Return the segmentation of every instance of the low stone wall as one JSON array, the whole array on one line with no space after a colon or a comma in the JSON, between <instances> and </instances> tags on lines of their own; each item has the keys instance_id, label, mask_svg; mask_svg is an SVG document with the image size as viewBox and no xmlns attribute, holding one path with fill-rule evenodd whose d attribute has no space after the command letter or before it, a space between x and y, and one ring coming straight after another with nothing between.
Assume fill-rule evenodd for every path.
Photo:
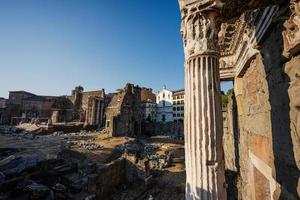
<instances>
[{"instance_id":1,"label":"low stone wall","mask_svg":"<svg viewBox=\"0 0 300 200\"><path fill-rule=\"evenodd\" d=\"M142 125L142 130L143 134L151 136L152 135L172 135L183 136L184 132L184 128L183 121L180 121L176 122L159 123L151 122L144 122Z\"/></svg>"}]
</instances>

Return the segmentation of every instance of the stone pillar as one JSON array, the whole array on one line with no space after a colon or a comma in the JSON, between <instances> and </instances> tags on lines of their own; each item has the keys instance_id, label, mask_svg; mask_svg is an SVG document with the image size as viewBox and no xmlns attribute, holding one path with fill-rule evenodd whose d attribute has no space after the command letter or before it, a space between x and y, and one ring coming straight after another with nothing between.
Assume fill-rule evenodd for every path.
<instances>
[{"instance_id":1,"label":"stone pillar","mask_svg":"<svg viewBox=\"0 0 300 200\"><path fill-rule=\"evenodd\" d=\"M100 98L97 98L97 107L96 118L95 125L97 125L98 126L100 122L100 110L101 112L100 108L101 110L100 106L101 106L100 102L101 102Z\"/></svg>"},{"instance_id":2,"label":"stone pillar","mask_svg":"<svg viewBox=\"0 0 300 200\"><path fill-rule=\"evenodd\" d=\"M217 42L218 25L216 23L217 11L212 7L204 10L200 5L194 6L190 4L183 7L181 2L182 24L181 31L184 43L185 59L185 118L184 122L185 126L185 141L186 183L186 199L191 200L222 200L226 199L226 194L224 172L224 163L222 143L222 133L223 135L220 88L219 61L219 52Z\"/></svg>"},{"instance_id":3,"label":"stone pillar","mask_svg":"<svg viewBox=\"0 0 300 200\"><path fill-rule=\"evenodd\" d=\"M92 111L91 112L90 125L95 125L96 115L97 107L96 109L97 104L96 101L97 101L95 97L94 96L91 100L92 109L91 107Z\"/></svg>"}]
</instances>

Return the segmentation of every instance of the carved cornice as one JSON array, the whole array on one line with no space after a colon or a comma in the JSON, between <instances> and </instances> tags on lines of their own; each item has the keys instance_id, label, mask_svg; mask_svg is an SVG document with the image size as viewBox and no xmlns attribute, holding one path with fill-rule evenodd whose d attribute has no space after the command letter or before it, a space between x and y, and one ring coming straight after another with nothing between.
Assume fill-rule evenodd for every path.
<instances>
[{"instance_id":1,"label":"carved cornice","mask_svg":"<svg viewBox=\"0 0 300 200\"><path fill-rule=\"evenodd\" d=\"M221 30L219 33L219 42L221 55L220 62L220 73L221 79L232 79L236 76L241 76L246 69L247 65L255 55L260 52L257 49L261 42L263 37L271 23L274 16L278 9L278 6L270 6L268 7L246 12L238 19L221 25Z\"/></svg>"}]
</instances>

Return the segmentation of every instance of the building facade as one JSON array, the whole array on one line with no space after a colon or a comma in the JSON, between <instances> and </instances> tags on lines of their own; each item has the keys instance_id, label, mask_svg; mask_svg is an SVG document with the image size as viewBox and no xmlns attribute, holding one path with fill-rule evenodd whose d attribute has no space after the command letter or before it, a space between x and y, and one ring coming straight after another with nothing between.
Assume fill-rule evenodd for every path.
<instances>
[{"instance_id":1,"label":"building facade","mask_svg":"<svg viewBox=\"0 0 300 200\"><path fill-rule=\"evenodd\" d=\"M147 88L143 87L142 89L141 87L141 99L144 116L143 117L144 121L151 122L155 122L156 120L156 96L151 88Z\"/></svg>"},{"instance_id":2,"label":"building facade","mask_svg":"<svg viewBox=\"0 0 300 200\"><path fill-rule=\"evenodd\" d=\"M142 106L144 115L143 119L146 121L151 122L156 122L156 111L157 107L156 109L157 104L154 102L150 102L151 101L147 102L142 102Z\"/></svg>"},{"instance_id":3,"label":"building facade","mask_svg":"<svg viewBox=\"0 0 300 200\"><path fill-rule=\"evenodd\" d=\"M184 119L184 95L185 97L184 89L181 90L173 91L173 118L175 122L180 120L183 121Z\"/></svg>"},{"instance_id":4,"label":"building facade","mask_svg":"<svg viewBox=\"0 0 300 200\"><path fill-rule=\"evenodd\" d=\"M173 120L173 95L172 91L166 89L165 85L163 88L163 89L156 94L156 101L157 105L156 114L156 121L159 122L165 123L166 122L172 122Z\"/></svg>"},{"instance_id":5,"label":"building facade","mask_svg":"<svg viewBox=\"0 0 300 200\"><path fill-rule=\"evenodd\" d=\"M6 108L7 106L7 102L8 100L4 98L1 98L0 96L0 108Z\"/></svg>"}]
</instances>

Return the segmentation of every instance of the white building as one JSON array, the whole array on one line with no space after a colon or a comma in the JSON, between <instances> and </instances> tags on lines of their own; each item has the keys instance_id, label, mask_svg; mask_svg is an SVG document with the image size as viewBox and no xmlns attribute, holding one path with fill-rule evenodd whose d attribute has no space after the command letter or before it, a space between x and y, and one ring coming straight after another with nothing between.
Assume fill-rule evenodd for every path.
<instances>
[{"instance_id":1,"label":"white building","mask_svg":"<svg viewBox=\"0 0 300 200\"><path fill-rule=\"evenodd\" d=\"M174 121L184 120L184 100L185 92L182 88L182 90L173 91L173 117Z\"/></svg>"},{"instance_id":2,"label":"white building","mask_svg":"<svg viewBox=\"0 0 300 200\"><path fill-rule=\"evenodd\" d=\"M156 94L156 101L157 105L156 110L156 121L159 122L172 122L173 120L173 105L172 107L173 101L173 92L166 89L165 85L163 88L163 89Z\"/></svg>"}]
</instances>

